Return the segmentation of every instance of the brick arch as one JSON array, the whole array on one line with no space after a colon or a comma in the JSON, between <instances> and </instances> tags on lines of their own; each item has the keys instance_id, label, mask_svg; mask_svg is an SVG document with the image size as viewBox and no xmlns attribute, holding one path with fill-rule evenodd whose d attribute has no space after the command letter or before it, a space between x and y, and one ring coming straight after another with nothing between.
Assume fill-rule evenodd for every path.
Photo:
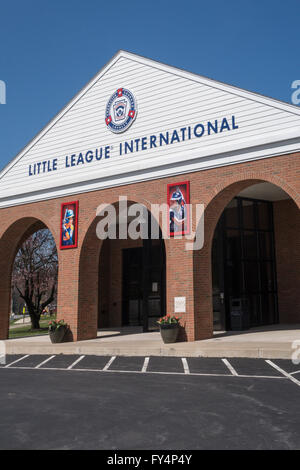
<instances>
[{"instance_id":1,"label":"brick arch","mask_svg":"<svg viewBox=\"0 0 300 470\"><path fill-rule=\"evenodd\" d=\"M48 228L51 232L56 244L58 248L57 238L51 228L47 221L37 217L28 215L11 222L12 223L6 225L0 236L0 277L1 281L0 286L0 339L8 339L9 319L11 296L11 277L14 260L18 249L27 238L38 230Z\"/></svg>"},{"instance_id":2,"label":"brick arch","mask_svg":"<svg viewBox=\"0 0 300 470\"><path fill-rule=\"evenodd\" d=\"M97 238L96 233L96 228L99 218L94 213L88 220L85 226L85 231L81 245L78 263L78 315L76 329L76 336L77 340L90 339L97 337L99 291L99 269L100 255L104 241ZM128 197L127 202L128 206L138 203L143 204L151 215L156 220L161 231L161 225L155 216L151 211L151 203L145 199L141 198L138 200ZM104 204L117 206L117 202L115 196L107 197ZM164 240L165 251L167 260L167 248Z\"/></svg>"},{"instance_id":3,"label":"brick arch","mask_svg":"<svg viewBox=\"0 0 300 470\"><path fill-rule=\"evenodd\" d=\"M267 182L273 184L277 186L286 192L294 201L300 209L300 195L294 187L290 185L287 181L280 177L273 174L255 171L256 172L249 172L246 176L241 174L240 176L235 174L235 175L228 177L224 180L216 185L209 201L211 201L214 197L219 195L223 190L228 188L237 183L243 183L248 185L244 187L250 186L257 183Z\"/></svg>"},{"instance_id":4,"label":"brick arch","mask_svg":"<svg viewBox=\"0 0 300 470\"><path fill-rule=\"evenodd\" d=\"M257 172L250 173L246 177L234 175L226 178L221 183L217 184L207 200L204 215L204 245L202 249L194 252L193 256L194 306L195 318L194 316L195 339L203 339L212 337L213 331L212 281L211 264L211 260L212 242L215 229L221 215L228 203L240 192L244 189L255 184L266 182L270 183L284 190L290 197L300 210L300 194L290 185L283 179L272 174L267 175Z\"/></svg>"},{"instance_id":5,"label":"brick arch","mask_svg":"<svg viewBox=\"0 0 300 470\"><path fill-rule=\"evenodd\" d=\"M131 198L130 195L126 194L124 195L127 196L127 202L129 205L138 203L144 205L151 214L151 201L148 200L144 198L136 198L136 196ZM96 217L96 213L93 213L92 215L87 218L86 222L83 227L81 227L83 235L82 238L83 241L82 244L84 243L84 240L88 233L90 228L94 221ZM112 194L108 194L105 198L105 205L114 205L114 206L119 202L116 200L116 196ZM152 214L156 221L159 225L161 230L162 230L161 221L156 219L156 215ZM97 207L101 204L103 203L100 201Z\"/></svg>"}]
</instances>

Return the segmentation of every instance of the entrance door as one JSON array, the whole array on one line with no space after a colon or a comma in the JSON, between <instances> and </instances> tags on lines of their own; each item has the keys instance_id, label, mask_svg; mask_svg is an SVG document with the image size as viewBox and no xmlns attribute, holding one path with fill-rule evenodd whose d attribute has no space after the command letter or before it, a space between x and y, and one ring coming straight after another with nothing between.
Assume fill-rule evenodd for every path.
<instances>
[{"instance_id":1,"label":"entrance door","mask_svg":"<svg viewBox=\"0 0 300 470\"><path fill-rule=\"evenodd\" d=\"M142 307L143 296L142 285L142 249L140 248L123 249L123 282L122 303L123 307L122 316L122 325L139 326L143 324Z\"/></svg>"},{"instance_id":2,"label":"entrance door","mask_svg":"<svg viewBox=\"0 0 300 470\"><path fill-rule=\"evenodd\" d=\"M155 245L151 244L148 248L142 247L126 249L123 250L123 267L122 312L122 324L130 326L143 326L143 330L146 331L159 328L156 322L165 312L165 264L163 248L161 241ZM147 255L147 249L149 249L149 253Z\"/></svg>"},{"instance_id":3,"label":"entrance door","mask_svg":"<svg viewBox=\"0 0 300 470\"><path fill-rule=\"evenodd\" d=\"M230 321L231 304L238 299L242 299L248 307L249 311L250 327L278 323L276 274L272 202L236 197L230 203L225 209L215 230L212 253L212 273L214 316L214 329L221 329L225 326L227 330L231 328Z\"/></svg>"}]
</instances>

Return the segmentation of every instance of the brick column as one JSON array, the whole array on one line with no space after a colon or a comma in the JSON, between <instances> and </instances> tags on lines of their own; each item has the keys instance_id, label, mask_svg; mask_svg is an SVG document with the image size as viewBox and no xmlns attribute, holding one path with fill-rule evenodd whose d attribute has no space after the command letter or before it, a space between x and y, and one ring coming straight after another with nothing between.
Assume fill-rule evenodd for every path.
<instances>
[{"instance_id":1,"label":"brick column","mask_svg":"<svg viewBox=\"0 0 300 470\"><path fill-rule=\"evenodd\" d=\"M194 290L193 267L193 251L185 251L185 244L187 240L171 239L169 240L165 240L166 252L166 296L167 300L166 304L167 308L167 313L171 314L175 314L174 307L174 297L186 297L186 313L175 313L182 318L180 322L183 328L180 334L179 340L184 341L193 341L195 338L195 331L194 324L195 320L194 305Z\"/></svg>"},{"instance_id":2,"label":"brick column","mask_svg":"<svg viewBox=\"0 0 300 470\"><path fill-rule=\"evenodd\" d=\"M69 324L71 333L69 337L69 341L76 341L78 336L78 289L79 267L79 256L78 249L59 250L58 280L57 305L57 320L63 319Z\"/></svg>"},{"instance_id":3,"label":"brick column","mask_svg":"<svg viewBox=\"0 0 300 470\"><path fill-rule=\"evenodd\" d=\"M10 293L11 287L11 275L10 270L8 266L8 262L7 251L3 248L5 248L2 243L0 246L0 280L1 278L0 287L0 341L8 338L9 321L10 307L11 297Z\"/></svg>"}]
</instances>

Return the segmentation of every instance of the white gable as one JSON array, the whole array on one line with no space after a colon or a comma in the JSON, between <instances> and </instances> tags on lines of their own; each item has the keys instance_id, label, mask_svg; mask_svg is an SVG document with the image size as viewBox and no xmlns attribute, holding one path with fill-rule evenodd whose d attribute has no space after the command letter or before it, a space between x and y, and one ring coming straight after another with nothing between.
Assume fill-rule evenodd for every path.
<instances>
[{"instance_id":1,"label":"white gable","mask_svg":"<svg viewBox=\"0 0 300 470\"><path fill-rule=\"evenodd\" d=\"M290 105L205 78L128 53L121 51L112 60L0 174L0 207L109 187L149 179L273 156L300 150L300 108ZM105 109L110 96L119 88L125 88L132 92L137 102L138 114L130 128L123 133L115 134L108 129L105 122ZM103 153L101 160L95 160L96 151L100 157L101 148ZM91 162L85 160L87 152ZM104 158L105 146L107 154L108 158Z\"/></svg>"}]
</instances>

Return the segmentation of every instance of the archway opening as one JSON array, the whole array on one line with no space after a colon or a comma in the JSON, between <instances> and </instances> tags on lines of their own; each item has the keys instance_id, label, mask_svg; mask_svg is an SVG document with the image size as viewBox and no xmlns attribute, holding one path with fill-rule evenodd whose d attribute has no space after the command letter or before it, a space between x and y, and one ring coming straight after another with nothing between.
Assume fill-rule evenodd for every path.
<instances>
[{"instance_id":1,"label":"archway opening","mask_svg":"<svg viewBox=\"0 0 300 470\"><path fill-rule=\"evenodd\" d=\"M106 239L103 244L100 255L99 272L99 295L98 328L123 327L140 327L144 331L150 331L158 328L157 321L165 312L165 251L163 239L155 240L113 240Z\"/></svg>"},{"instance_id":2,"label":"archway opening","mask_svg":"<svg viewBox=\"0 0 300 470\"><path fill-rule=\"evenodd\" d=\"M260 182L244 188L227 204L220 217L214 232L211 255L212 283L213 327L215 331L239 330L282 323L300 323L300 317L296 307L300 301L300 276L299 243L300 216L299 209L289 195L277 186L267 182Z\"/></svg>"},{"instance_id":3,"label":"archway opening","mask_svg":"<svg viewBox=\"0 0 300 470\"><path fill-rule=\"evenodd\" d=\"M136 218L129 214L124 231L124 225L120 220L118 203L113 203L116 210L116 220L107 226L107 231L111 230L116 233L116 238L101 239L97 234L97 225L102 217L97 217L91 224L83 243L80 259L79 288L79 320L85 323L81 327L81 339L97 337L97 330L109 328L134 327L134 331L151 331L158 328L157 321L166 312L166 259L165 246L160 227L156 220L145 206L148 232L136 238L132 238L128 233L130 223ZM152 227L159 236L155 239L151 239L151 231ZM136 203L132 201L127 201L128 209ZM140 231L139 225L136 231ZM128 234L124 237L124 232ZM127 332L131 328L126 328Z\"/></svg>"},{"instance_id":4,"label":"archway opening","mask_svg":"<svg viewBox=\"0 0 300 470\"><path fill-rule=\"evenodd\" d=\"M34 232L25 239L21 243L17 250L12 269L11 296L11 316L9 336L11 338L26 336L34 334L46 334L48 331L48 322L56 316L57 296L58 256L55 242L50 230L45 227Z\"/></svg>"},{"instance_id":5,"label":"archway opening","mask_svg":"<svg viewBox=\"0 0 300 470\"><path fill-rule=\"evenodd\" d=\"M15 338L33 333L38 335L39 331L41 314L49 313L51 307L53 315L56 303L58 260L56 244L51 232L44 222L34 217L24 217L11 224L2 235L0 241L0 273L1 281L0 296L1 300L0 309L0 339ZM45 317L45 333L47 333L48 322ZM17 324L21 321L21 325Z\"/></svg>"}]
</instances>

